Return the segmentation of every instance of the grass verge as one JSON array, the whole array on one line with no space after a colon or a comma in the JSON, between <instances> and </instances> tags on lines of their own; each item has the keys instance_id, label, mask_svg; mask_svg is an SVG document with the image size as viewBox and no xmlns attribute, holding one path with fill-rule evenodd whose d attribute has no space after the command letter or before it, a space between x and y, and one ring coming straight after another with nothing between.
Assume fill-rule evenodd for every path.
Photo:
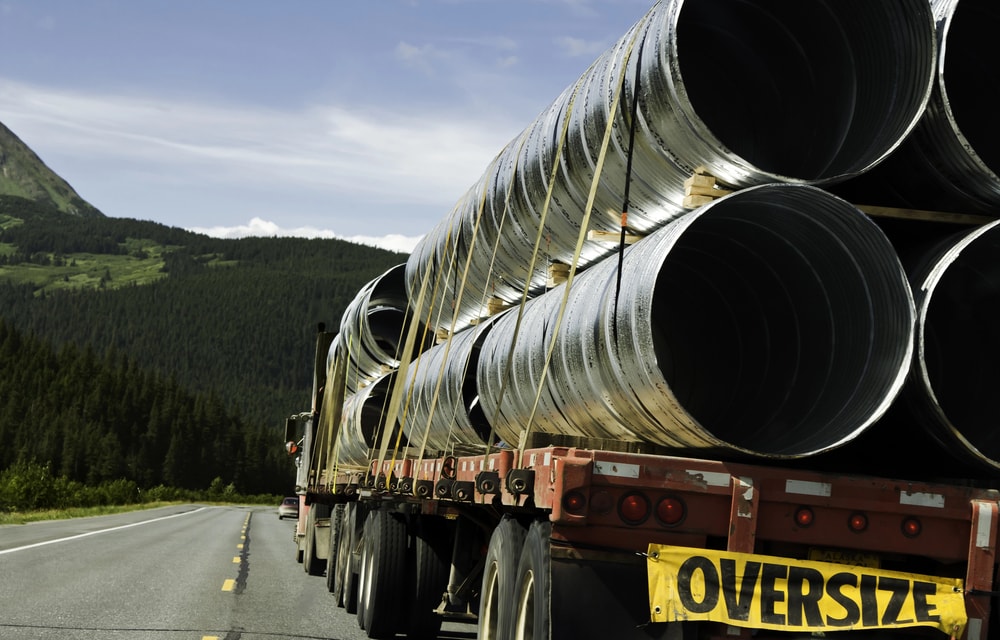
<instances>
[{"instance_id":1,"label":"grass verge","mask_svg":"<svg viewBox=\"0 0 1000 640\"><path fill-rule=\"evenodd\" d=\"M17 512L0 512L0 525L19 524L25 524L30 522L56 520L105 515L150 509L175 504L182 504L182 502L168 502L165 501L126 505L105 505L99 506Z\"/></svg>"}]
</instances>

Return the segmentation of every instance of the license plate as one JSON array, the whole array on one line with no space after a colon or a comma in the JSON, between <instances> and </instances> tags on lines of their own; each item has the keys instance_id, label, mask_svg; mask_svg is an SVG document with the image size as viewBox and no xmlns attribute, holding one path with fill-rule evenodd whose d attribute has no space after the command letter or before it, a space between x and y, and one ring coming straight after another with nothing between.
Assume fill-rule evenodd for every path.
<instances>
[{"instance_id":1,"label":"license plate","mask_svg":"<svg viewBox=\"0 0 1000 640\"><path fill-rule=\"evenodd\" d=\"M812 548L809 551L808 559L812 561L816 561L872 568L880 568L880 559L878 555L869 553L857 552L845 550Z\"/></svg>"}]
</instances>

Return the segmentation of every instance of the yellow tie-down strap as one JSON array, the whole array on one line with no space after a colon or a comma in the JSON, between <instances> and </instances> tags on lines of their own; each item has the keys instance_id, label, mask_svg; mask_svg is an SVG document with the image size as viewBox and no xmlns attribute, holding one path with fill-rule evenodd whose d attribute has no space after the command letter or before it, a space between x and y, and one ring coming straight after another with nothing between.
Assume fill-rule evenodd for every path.
<instances>
[{"instance_id":1,"label":"yellow tie-down strap","mask_svg":"<svg viewBox=\"0 0 1000 640\"><path fill-rule=\"evenodd\" d=\"M650 609L652 622L713 621L740 627L814 633L862 629L882 629L919 626L936 627L953 638L960 636L967 622L962 579L935 577L839 564L760 555L651 544L647 560Z\"/></svg>"}]
</instances>

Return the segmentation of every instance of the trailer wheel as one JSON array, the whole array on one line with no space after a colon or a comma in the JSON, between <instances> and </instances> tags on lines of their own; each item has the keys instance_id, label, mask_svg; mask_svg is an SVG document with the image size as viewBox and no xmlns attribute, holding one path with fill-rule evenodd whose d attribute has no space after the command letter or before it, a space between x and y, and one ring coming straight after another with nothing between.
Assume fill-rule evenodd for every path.
<instances>
[{"instance_id":1,"label":"trailer wheel","mask_svg":"<svg viewBox=\"0 0 1000 640\"><path fill-rule=\"evenodd\" d=\"M399 606L405 596L404 589L407 567L407 550L408 536L405 521L397 515L384 510L373 511L367 522L363 556L359 611L359 619L369 638L389 638L395 635L396 631L405 628L406 620L399 617Z\"/></svg>"},{"instance_id":2,"label":"trailer wheel","mask_svg":"<svg viewBox=\"0 0 1000 640\"><path fill-rule=\"evenodd\" d=\"M514 618L514 631L512 637L516 640L549 639L549 625L550 547L551 523L547 521L535 521L531 525L526 536L518 567L515 585L516 611Z\"/></svg>"},{"instance_id":3,"label":"trailer wheel","mask_svg":"<svg viewBox=\"0 0 1000 640\"><path fill-rule=\"evenodd\" d=\"M309 509L306 518L303 557L302 559L303 569L306 573L312 575L311 566L314 561L314 536L315 510L314 506Z\"/></svg>"},{"instance_id":4,"label":"trailer wheel","mask_svg":"<svg viewBox=\"0 0 1000 640\"><path fill-rule=\"evenodd\" d=\"M454 523L437 516L420 516L417 520L410 560L412 564L412 574L414 579L407 637L413 639L436 638L440 631L443 618L434 611L442 601L444 592L447 590L451 563L451 554L454 541Z\"/></svg>"},{"instance_id":5,"label":"trailer wheel","mask_svg":"<svg viewBox=\"0 0 1000 640\"><path fill-rule=\"evenodd\" d=\"M371 559L371 545L373 537L372 528L372 522L377 512L372 511L365 517L361 532L360 556L357 566L357 604L356 611L357 623L360 629L365 630L365 612L370 596L370 592L368 579L370 575L369 567Z\"/></svg>"},{"instance_id":6,"label":"trailer wheel","mask_svg":"<svg viewBox=\"0 0 1000 640\"><path fill-rule=\"evenodd\" d=\"M304 569L308 575L314 576L318 576L322 575L325 565L324 560L316 556L316 520L322 517L327 517L329 508L325 505L313 504L309 511L307 521L304 560L303 561Z\"/></svg>"},{"instance_id":7,"label":"trailer wheel","mask_svg":"<svg viewBox=\"0 0 1000 640\"><path fill-rule=\"evenodd\" d=\"M514 613L514 584L518 563L525 537L525 530L516 520L508 516L504 516L491 535L485 562L480 600L478 639L483 640L505 640L510 637Z\"/></svg>"},{"instance_id":8,"label":"trailer wheel","mask_svg":"<svg viewBox=\"0 0 1000 640\"><path fill-rule=\"evenodd\" d=\"M326 565L326 579L327 587L330 592L335 594L339 593L339 586L343 578L342 573L338 572L339 548L341 540L343 536L343 522L344 504L336 504L331 514L330 533L330 547L329 554Z\"/></svg>"},{"instance_id":9,"label":"trailer wheel","mask_svg":"<svg viewBox=\"0 0 1000 640\"><path fill-rule=\"evenodd\" d=\"M357 521L361 512L357 503L349 503L346 508L344 520L346 546L344 552L343 572L344 576L340 601L348 614L356 614L358 605L358 563L354 551L358 544L359 536Z\"/></svg>"}]
</instances>

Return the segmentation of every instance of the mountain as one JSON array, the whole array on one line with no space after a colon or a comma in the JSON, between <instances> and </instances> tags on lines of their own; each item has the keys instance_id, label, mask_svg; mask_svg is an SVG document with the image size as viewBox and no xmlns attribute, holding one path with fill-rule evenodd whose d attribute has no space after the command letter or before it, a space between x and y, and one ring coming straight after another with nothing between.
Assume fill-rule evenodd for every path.
<instances>
[{"instance_id":1,"label":"mountain","mask_svg":"<svg viewBox=\"0 0 1000 640\"><path fill-rule=\"evenodd\" d=\"M16 463L36 462L69 479L94 485L125 480L145 489L160 484L201 490L211 483L231 484L244 493L287 491L293 469L283 448L285 417L310 409L317 325L337 326L348 304L366 283L407 259L405 255L334 239L272 238L218 239L149 221L107 217L84 201L8 129L0 125L0 399L0 472Z\"/></svg>"},{"instance_id":2,"label":"mountain","mask_svg":"<svg viewBox=\"0 0 1000 640\"><path fill-rule=\"evenodd\" d=\"M17 196L42 204L47 204L59 211L70 215L86 217L103 216L100 211L81 198L67 182L56 174L26 145L8 128L0 122L0 195Z\"/></svg>"},{"instance_id":3,"label":"mountain","mask_svg":"<svg viewBox=\"0 0 1000 640\"><path fill-rule=\"evenodd\" d=\"M46 168L28 148L5 129L1 141L5 175L17 175L20 193L44 194L36 198L0 193L0 317L17 330L49 342L58 349L68 345L102 354L112 349L131 358L143 371L174 380L184 389L215 394L249 423L280 429L286 416L309 408L317 324L337 327L346 307L365 283L406 260L406 255L334 239L273 238L218 239L149 221L107 217L80 200L72 213L56 205L50 192L75 195L66 183Z\"/></svg>"}]
</instances>

